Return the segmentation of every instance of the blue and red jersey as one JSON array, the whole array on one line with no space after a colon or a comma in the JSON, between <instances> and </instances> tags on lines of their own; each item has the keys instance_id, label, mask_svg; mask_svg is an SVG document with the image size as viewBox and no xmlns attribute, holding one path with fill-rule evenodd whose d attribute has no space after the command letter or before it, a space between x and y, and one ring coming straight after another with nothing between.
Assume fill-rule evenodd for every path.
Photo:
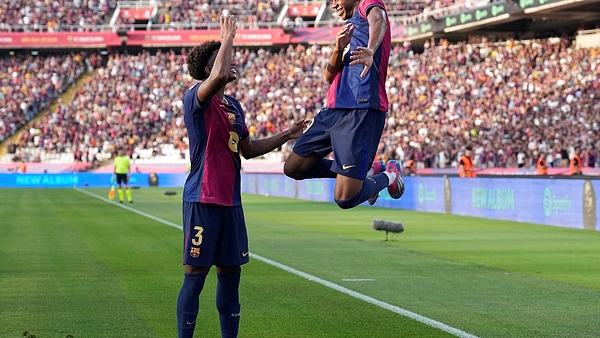
<instances>
[{"instance_id":1,"label":"blue and red jersey","mask_svg":"<svg viewBox=\"0 0 600 338\"><path fill-rule=\"evenodd\" d=\"M232 97L225 95L223 102L215 96L205 103L199 101L197 97L198 83L187 90L183 97L184 111L184 119L188 133L190 151L191 169L184 186L183 201L215 204L225 206L241 206L241 160L239 150L240 140L250 136L245 122L243 110L239 102Z\"/></svg>"},{"instance_id":2,"label":"blue and red jersey","mask_svg":"<svg viewBox=\"0 0 600 338\"><path fill-rule=\"evenodd\" d=\"M344 50L343 59L343 68L336 76L329 89L327 99L327 108L369 108L388 112L388 100L385 85L391 47L391 36L389 19L386 18L388 27L383 40L373 55L373 64L366 76L362 79L360 75L365 66L361 64L350 66L350 51L357 50L359 46L367 48L369 39L369 27L367 16L368 10L375 6L380 7L385 10L386 8L382 0L365 0L360 2L358 9L353 16L345 23L350 23L355 27L349 46Z\"/></svg>"}]
</instances>

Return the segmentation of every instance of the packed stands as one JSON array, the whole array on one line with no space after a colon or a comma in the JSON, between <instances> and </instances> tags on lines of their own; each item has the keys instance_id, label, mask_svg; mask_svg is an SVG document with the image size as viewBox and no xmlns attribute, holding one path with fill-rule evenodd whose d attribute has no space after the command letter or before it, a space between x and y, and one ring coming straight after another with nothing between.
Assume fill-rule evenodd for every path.
<instances>
[{"instance_id":1,"label":"packed stands","mask_svg":"<svg viewBox=\"0 0 600 338\"><path fill-rule=\"evenodd\" d=\"M153 1L133 5L137 2L124 2L118 4L115 25L129 29L187 30L208 29L219 29L219 17L223 15L235 15L239 20L240 27L255 29L269 24L276 25L277 17L282 7L283 1L278 0L260 1L253 0L231 1L201 0L187 1L174 0L161 2ZM140 13L141 8L148 11Z\"/></svg>"},{"instance_id":2,"label":"packed stands","mask_svg":"<svg viewBox=\"0 0 600 338\"><path fill-rule=\"evenodd\" d=\"M19 32L108 31L120 28L135 29L176 29L180 30L199 29L218 29L218 18L223 14L233 14L240 18L240 24L247 28L269 27L290 20L298 27L305 25L302 19L314 23L317 18L318 11L306 11L301 7L324 7L326 14L323 18L319 18L317 24L324 25L339 21L336 13L330 10L331 2L316 1L248 0L229 1L211 0L201 0L185 1L179 0L159 1L155 0L145 1L79 0L68 2L61 0L49 2L30 2L22 0L2 0L3 6L0 7L0 31ZM391 20L412 16L416 17L424 13L435 13L442 10L453 11L476 6L480 3L488 3L489 0L472 1L468 0L453 1L443 0L413 0L407 1L385 0ZM285 15L280 15L285 8Z\"/></svg>"},{"instance_id":3,"label":"packed stands","mask_svg":"<svg viewBox=\"0 0 600 338\"><path fill-rule=\"evenodd\" d=\"M464 0L451 1L449 0L411 0L407 1L391 0L385 0L386 8L391 22L407 19L410 21L421 21L426 20L428 16L432 15L436 16L456 12L484 5L497 0L478 0L480 1ZM341 22L337 12L328 9L331 7L331 1L327 1L328 20L332 20L336 22Z\"/></svg>"},{"instance_id":4,"label":"packed stands","mask_svg":"<svg viewBox=\"0 0 600 338\"><path fill-rule=\"evenodd\" d=\"M0 142L4 141L21 127L34 118L38 112L47 107L50 102L75 82L78 77L86 70L86 62L80 54L69 54L44 57L27 56L23 55L7 56L0 59L0 100Z\"/></svg>"},{"instance_id":5,"label":"packed stands","mask_svg":"<svg viewBox=\"0 0 600 338\"><path fill-rule=\"evenodd\" d=\"M423 167L440 168L454 166L463 146L469 144L476 149L476 163L479 168L532 166L540 152L547 152L550 165L559 166L576 150L586 166L598 166L600 106L596 98L600 96L600 59L597 49L574 49L568 40L550 39L518 42L495 43L483 41L451 45L444 41L418 55L398 45L394 47L387 84L391 108L378 156L384 159L394 158L405 160L412 157ZM105 67L98 68L98 73L77 95L71 104L63 105L34 125L33 129L40 132L24 134L19 146L32 145L51 153L72 153L69 157L83 161L108 159L116 147L126 145L131 148L133 158L145 162L185 161L187 143L182 119L181 96L191 81L185 77L186 68L182 54L171 51L154 55L144 52L138 55L110 55ZM240 79L230 88L247 110L247 122L252 137L264 137L283 129L292 120L302 117L311 117L323 107L328 85L321 78L321 66L326 63L331 50L328 46L291 46L277 51L237 49L235 58L240 70ZM277 160L282 160L290 149L285 146Z\"/></svg>"},{"instance_id":6,"label":"packed stands","mask_svg":"<svg viewBox=\"0 0 600 338\"><path fill-rule=\"evenodd\" d=\"M432 46L421 54L415 54L397 44L394 48L388 80L388 95L392 106L378 155L385 159L394 158L405 160L413 156L422 167L443 167L456 166L456 159L465 144L471 143L476 149L476 162L479 168L492 167L532 166L541 150L550 154L548 163L554 166L564 165L564 159L577 150L586 166L595 166L598 161L597 150L600 146L600 136L597 132L600 122L600 106L595 99L600 95L598 65L600 61L597 50L579 50L572 48L568 40L551 39L533 41L498 43L475 41L469 44L450 45L445 41L439 46ZM321 66L328 61L329 47L313 46L291 46L276 53L262 50L255 53L238 53L238 63L246 67L234 90L248 111L254 113L248 122L252 134L261 137L279 130L286 121L305 116L310 117L323 107L327 85L321 78Z\"/></svg>"},{"instance_id":7,"label":"packed stands","mask_svg":"<svg viewBox=\"0 0 600 338\"><path fill-rule=\"evenodd\" d=\"M599 54L597 49L574 49L566 39L549 39L518 42L494 43L490 42L450 45L446 42L419 55L395 53L389 78L392 113L388 122L383 156L407 158L413 156L427 167L440 167L451 164L463 145L471 143L476 150L477 167L502 167L533 166L540 152L548 152L548 163L554 166L563 165L573 152L578 152L585 166L598 166L600 107L597 99L600 94ZM391 153L396 146L397 154Z\"/></svg>"},{"instance_id":8,"label":"packed stands","mask_svg":"<svg viewBox=\"0 0 600 338\"><path fill-rule=\"evenodd\" d=\"M18 154L29 159L40 157L41 161L74 162L98 162L110 158L117 147L127 146L135 158L144 159L168 154L171 161L178 158L184 163L185 155L181 157L181 151L185 149L185 132L182 120L180 95L188 84L185 80L183 58L173 52L161 53L152 56L146 52L135 55L111 55L104 66L98 67L95 74L76 92L72 102L60 104L56 109L34 123L28 131L22 134L18 142L19 147Z\"/></svg>"},{"instance_id":9,"label":"packed stands","mask_svg":"<svg viewBox=\"0 0 600 338\"><path fill-rule=\"evenodd\" d=\"M105 24L108 18L107 16L114 5L110 0L81 0L67 1L63 0L45 1L7 0L2 0L0 8L0 31L8 30L14 32L48 31L48 32L93 30L93 27Z\"/></svg>"},{"instance_id":10,"label":"packed stands","mask_svg":"<svg viewBox=\"0 0 600 338\"><path fill-rule=\"evenodd\" d=\"M283 1L277 0L258 1L254 0L227 1L211 0L196 0L190 1L172 0L165 3L164 9L159 11L159 19L157 23L162 24L183 23L186 29L213 28L218 28L219 17L223 14L230 15L236 15L240 22L247 23L251 25L260 22L269 22L276 21L276 15L281 8ZM208 24L213 23L212 27Z\"/></svg>"}]
</instances>

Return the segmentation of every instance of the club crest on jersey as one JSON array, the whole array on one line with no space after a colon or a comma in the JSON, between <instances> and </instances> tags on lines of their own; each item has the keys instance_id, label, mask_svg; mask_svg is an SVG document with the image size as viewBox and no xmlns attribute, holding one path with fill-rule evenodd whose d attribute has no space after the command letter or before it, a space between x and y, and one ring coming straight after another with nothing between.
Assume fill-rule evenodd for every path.
<instances>
[{"instance_id":1,"label":"club crest on jersey","mask_svg":"<svg viewBox=\"0 0 600 338\"><path fill-rule=\"evenodd\" d=\"M236 117L234 113L232 113L228 112L227 114L229 122L232 124L234 124L236 120Z\"/></svg>"},{"instance_id":2,"label":"club crest on jersey","mask_svg":"<svg viewBox=\"0 0 600 338\"><path fill-rule=\"evenodd\" d=\"M200 248L196 247L192 247L190 250L190 256L193 258L198 258L200 254Z\"/></svg>"}]
</instances>

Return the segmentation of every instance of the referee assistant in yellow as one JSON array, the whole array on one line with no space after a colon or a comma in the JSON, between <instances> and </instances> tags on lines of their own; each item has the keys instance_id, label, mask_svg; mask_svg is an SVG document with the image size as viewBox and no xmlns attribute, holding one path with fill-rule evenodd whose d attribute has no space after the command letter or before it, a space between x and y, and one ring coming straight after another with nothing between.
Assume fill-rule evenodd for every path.
<instances>
[{"instance_id":1,"label":"referee assistant in yellow","mask_svg":"<svg viewBox=\"0 0 600 338\"><path fill-rule=\"evenodd\" d=\"M128 183L129 179L130 165L130 160L129 156L125 155L122 149L118 151L118 156L114 160L114 173L115 173L118 186L118 192L120 203L123 203L124 198L123 194L122 183L125 187L125 191L129 203L133 203L130 189Z\"/></svg>"}]
</instances>

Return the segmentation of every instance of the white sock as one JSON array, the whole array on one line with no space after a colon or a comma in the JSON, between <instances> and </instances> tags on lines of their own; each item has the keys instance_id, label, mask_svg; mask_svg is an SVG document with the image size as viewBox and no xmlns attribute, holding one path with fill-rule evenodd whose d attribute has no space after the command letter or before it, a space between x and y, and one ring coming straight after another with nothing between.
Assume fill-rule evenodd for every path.
<instances>
[{"instance_id":1,"label":"white sock","mask_svg":"<svg viewBox=\"0 0 600 338\"><path fill-rule=\"evenodd\" d=\"M388 176L388 180L389 180L388 186L395 182L396 178L397 178L397 174L395 172L391 172L385 171L384 174L386 174Z\"/></svg>"},{"instance_id":2,"label":"white sock","mask_svg":"<svg viewBox=\"0 0 600 338\"><path fill-rule=\"evenodd\" d=\"M367 173L366 177L372 177L374 173L374 171L372 167L371 167Z\"/></svg>"}]
</instances>

